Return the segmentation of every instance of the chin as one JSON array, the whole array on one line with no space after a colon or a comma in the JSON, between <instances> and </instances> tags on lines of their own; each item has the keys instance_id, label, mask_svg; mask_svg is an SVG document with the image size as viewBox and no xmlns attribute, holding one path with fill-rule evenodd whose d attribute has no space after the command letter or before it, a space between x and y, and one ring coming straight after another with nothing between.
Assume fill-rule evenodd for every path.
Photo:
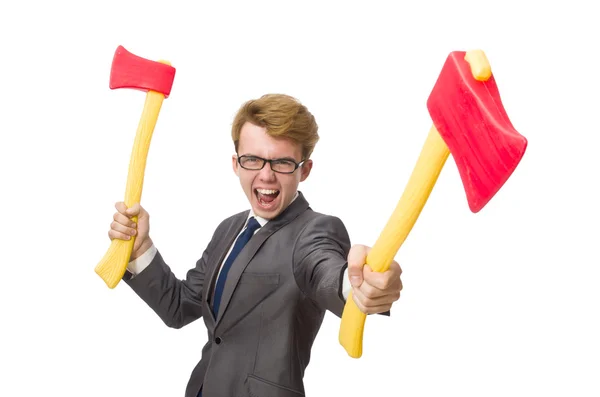
<instances>
[{"instance_id":1,"label":"chin","mask_svg":"<svg viewBox=\"0 0 600 397\"><path fill-rule=\"evenodd\" d=\"M281 209L279 207L275 207L270 209L265 209L257 203L253 203L252 208L254 213L258 216L265 219L269 220L274 218L280 214L281 213Z\"/></svg>"},{"instance_id":2,"label":"chin","mask_svg":"<svg viewBox=\"0 0 600 397\"><path fill-rule=\"evenodd\" d=\"M254 209L254 214L257 216L269 221L275 218L279 215L279 212L278 211L270 212L264 212L259 209Z\"/></svg>"}]
</instances>

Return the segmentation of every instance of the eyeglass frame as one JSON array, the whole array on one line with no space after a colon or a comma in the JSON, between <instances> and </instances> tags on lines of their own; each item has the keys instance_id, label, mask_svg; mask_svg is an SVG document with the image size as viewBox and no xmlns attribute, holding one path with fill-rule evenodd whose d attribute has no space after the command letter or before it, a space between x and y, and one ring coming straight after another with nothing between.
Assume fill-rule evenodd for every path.
<instances>
[{"instance_id":1,"label":"eyeglass frame","mask_svg":"<svg viewBox=\"0 0 600 397\"><path fill-rule=\"evenodd\" d=\"M292 174L305 163L306 159L301 160L299 163L294 160L289 158L265 159L259 156L251 155L243 155L241 156L237 155L237 163L243 168L247 170L254 171L259 171L263 169L268 162L272 171L282 174ZM295 166L294 170L288 172L278 171L273 169L273 162L282 161L292 162ZM260 160L263 162L261 167L255 169L244 167L241 163L241 159L245 157L248 158L252 158Z\"/></svg>"}]
</instances>

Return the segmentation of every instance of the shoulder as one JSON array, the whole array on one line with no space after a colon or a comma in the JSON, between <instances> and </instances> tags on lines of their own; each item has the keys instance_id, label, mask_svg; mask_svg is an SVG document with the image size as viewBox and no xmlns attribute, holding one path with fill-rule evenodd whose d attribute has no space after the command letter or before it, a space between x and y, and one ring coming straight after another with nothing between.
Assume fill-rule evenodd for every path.
<instances>
[{"instance_id":1,"label":"shoulder","mask_svg":"<svg viewBox=\"0 0 600 397\"><path fill-rule=\"evenodd\" d=\"M335 215L321 213L313 210L309 209L302 214L300 221L302 224L302 234L311 230L316 229L324 231L336 231L340 230L347 231L342 219Z\"/></svg>"},{"instance_id":2,"label":"shoulder","mask_svg":"<svg viewBox=\"0 0 600 397\"><path fill-rule=\"evenodd\" d=\"M234 225L240 222L245 221L248 216L249 212L249 210L245 210L234 214L222 220L217 227L216 231L217 230L225 228L229 228L232 225Z\"/></svg>"},{"instance_id":3,"label":"shoulder","mask_svg":"<svg viewBox=\"0 0 600 397\"><path fill-rule=\"evenodd\" d=\"M293 271L300 285L307 285L314 276L313 269L317 266L324 264L326 268L342 266L346 263L346 259L351 247L351 241L347 230L342 220L337 216L308 210L298 220L299 230L295 237L291 248L292 254L292 263Z\"/></svg>"},{"instance_id":4,"label":"shoulder","mask_svg":"<svg viewBox=\"0 0 600 397\"><path fill-rule=\"evenodd\" d=\"M232 228L235 228L236 226L244 223L249 213L249 210L245 210L234 214L222 220L217 226L214 231L212 236L213 240L218 239L227 234L231 232Z\"/></svg>"},{"instance_id":5,"label":"shoulder","mask_svg":"<svg viewBox=\"0 0 600 397\"><path fill-rule=\"evenodd\" d=\"M294 251L301 250L311 250L320 247L330 247L334 245L345 251L349 250L350 246L350 238L346 227L340 217L334 215L317 212L312 210L307 210L298 219L299 225L294 246Z\"/></svg>"}]
</instances>

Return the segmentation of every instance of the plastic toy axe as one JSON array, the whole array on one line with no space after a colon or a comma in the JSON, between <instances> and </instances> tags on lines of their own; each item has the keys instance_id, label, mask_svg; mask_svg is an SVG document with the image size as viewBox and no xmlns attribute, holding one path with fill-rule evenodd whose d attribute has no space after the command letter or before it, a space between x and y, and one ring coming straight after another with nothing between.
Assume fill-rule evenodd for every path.
<instances>
[{"instance_id":1,"label":"plastic toy axe","mask_svg":"<svg viewBox=\"0 0 600 397\"><path fill-rule=\"evenodd\" d=\"M497 86L485 54L479 50L466 52L458 51L450 53L426 103L433 123L409 181L393 213L369 254L366 261L373 271L382 272L387 271L397 252L412 228L425 204L450 153L452 153L464 186L470 210L474 213L480 211L499 190L511 175L519 163L527 147L527 140L514 129L501 102ZM343 312L338 340L352 358L359 358L362 354L362 341L366 315L359 310L350 293Z\"/></svg>"},{"instance_id":2,"label":"plastic toy axe","mask_svg":"<svg viewBox=\"0 0 600 397\"><path fill-rule=\"evenodd\" d=\"M174 80L175 70L168 61L151 61L132 54L120 45L114 55L110 77L110 89L127 88L139 90L147 92L144 106L137 130L131 155L124 202L129 207L140 202L141 198L147 156L154 128L164 99L169 96ZM105 281L109 288L114 288L122 278L129 262L135 239L135 235L129 240L113 239L107 252L95 269L96 273ZM133 221L137 223L137 217L132 217Z\"/></svg>"}]
</instances>

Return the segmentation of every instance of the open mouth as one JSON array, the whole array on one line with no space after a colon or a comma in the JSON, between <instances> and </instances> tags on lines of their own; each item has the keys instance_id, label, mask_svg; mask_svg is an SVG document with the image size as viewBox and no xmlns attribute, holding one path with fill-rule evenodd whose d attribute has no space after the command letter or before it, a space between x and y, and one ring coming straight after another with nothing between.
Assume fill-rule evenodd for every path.
<instances>
[{"instance_id":1,"label":"open mouth","mask_svg":"<svg viewBox=\"0 0 600 397\"><path fill-rule=\"evenodd\" d=\"M269 189L255 189L254 191L258 201L259 205L265 209L269 209L275 205L275 202L280 192L279 190Z\"/></svg>"}]
</instances>

